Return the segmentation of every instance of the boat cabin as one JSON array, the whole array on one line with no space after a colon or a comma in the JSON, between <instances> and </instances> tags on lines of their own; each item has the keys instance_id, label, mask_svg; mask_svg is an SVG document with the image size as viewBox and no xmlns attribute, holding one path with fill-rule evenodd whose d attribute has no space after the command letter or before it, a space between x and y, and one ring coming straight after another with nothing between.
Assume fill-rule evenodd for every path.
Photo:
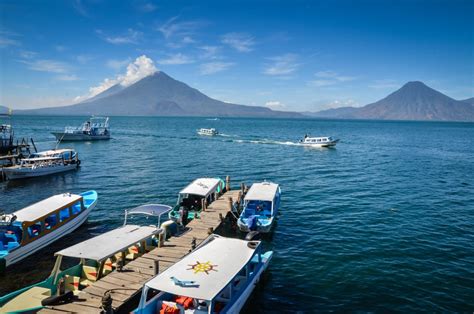
<instances>
[{"instance_id":1,"label":"boat cabin","mask_svg":"<svg viewBox=\"0 0 474 314\"><path fill-rule=\"evenodd\" d=\"M0 259L16 248L37 240L41 238L65 224L80 214L85 208L83 197L79 195L67 193L53 196L25 208L12 214L6 214L0 215Z\"/></svg>"},{"instance_id":2,"label":"boat cabin","mask_svg":"<svg viewBox=\"0 0 474 314\"><path fill-rule=\"evenodd\" d=\"M94 136L98 136L107 135L109 132L109 117L95 117L93 116L79 127L66 127L64 133L69 134L82 134Z\"/></svg>"},{"instance_id":3,"label":"boat cabin","mask_svg":"<svg viewBox=\"0 0 474 314\"><path fill-rule=\"evenodd\" d=\"M213 136L218 134L218 132L215 128L205 129L207 128L202 128L198 130L198 134L202 135L206 135Z\"/></svg>"},{"instance_id":4,"label":"boat cabin","mask_svg":"<svg viewBox=\"0 0 474 314\"><path fill-rule=\"evenodd\" d=\"M180 212L184 211L188 213L188 220L193 219L195 214L198 214L202 209L202 205L203 199L208 205L214 201L224 192L225 184L223 180L219 178L198 178L179 192L178 200L177 204L170 213L170 219L176 220L180 220Z\"/></svg>"},{"instance_id":5,"label":"boat cabin","mask_svg":"<svg viewBox=\"0 0 474 314\"><path fill-rule=\"evenodd\" d=\"M238 306L242 306L250 293L243 293L253 288L271 255L262 254L260 241L249 241L213 235L210 239L185 257L146 283L143 289L139 307L132 313L143 314L163 312L168 313L236 313L240 312Z\"/></svg>"},{"instance_id":6,"label":"boat cabin","mask_svg":"<svg viewBox=\"0 0 474 314\"><path fill-rule=\"evenodd\" d=\"M334 142L334 139L331 137L306 137L305 136L304 143L313 144L321 144Z\"/></svg>"}]
</instances>

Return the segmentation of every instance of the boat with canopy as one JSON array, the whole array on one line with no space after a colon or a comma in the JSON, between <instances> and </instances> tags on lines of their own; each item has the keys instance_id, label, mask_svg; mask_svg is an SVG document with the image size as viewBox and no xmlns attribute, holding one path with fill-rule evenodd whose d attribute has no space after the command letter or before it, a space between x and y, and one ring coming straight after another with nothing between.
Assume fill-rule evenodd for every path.
<instances>
[{"instance_id":1,"label":"boat with canopy","mask_svg":"<svg viewBox=\"0 0 474 314\"><path fill-rule=\"evenodd\" d=\"M12 126L10 122L11 114L11 109L6 113L0 112L0 156L12 151L15 150L16 146L14 143L14 131Z\"/></svg>"},{"instance_id":2,"label":"boat with canopy","mask_svg":"<svg viewBox=\"0 0 474 314\"><path fill-rule=\"evenodd\" d=\"M332 147L336 145L339 140L340 139L335 139L332 137L311 137L307 135L305 135L304 139L300 141L301 145L311 147Z\"/></svg>"},{"instance_id":3,"label":"boat with canopy","mask_svg":"<svg viewBox=\"0 0 474 314\"><path fill-rule=\"evenodd\" d=\"M89 191L79 194L74 194L68 193L55 195L10 214L0 214L0 272L5 271L6 267L18 262L64 236L72 232L86 221L91 211L96 205L98 197L96 191Z\"/></svg>"},{"instance_id":4,"label":"boat with canopy","mask_svg":"<svg viewBox=\"0 0 474 314\"><path fill-rule=\"evenodd\" d=\"M28 178L48 175L77 169L80 165L80 161L78 157L78 153L72 149L55 149L31 154L29 157L20 159L20 163L12 166L3 168L4 173L9 180L22 179Z\"/></svg>"},{"instance_id":5,"label":"boat with canopy","mask_svg":"<svg viewBox=\"0 0 474 314\"><path fill-rule=\"evenodd\" d=\"M273 255L272 251L264 252L260 241L248 241L239 239L227 238L212 234L202 245L179 261L146 283L143 288L139 306L132 312L138 314L165 313L185 314L192 313L239 313L251 294L269 263Z\"/></svg>"},{"instance_id":6,"label":"boat with canopy","mask_svg":"<svg viewBox=\"0 0 474 314\"><path fill-rule=\"evenodd\" d=\"M31 286L15 291L0 298L0 313L7 312L23 313L37 311L47 305L52 305L67 302L74 299L80 291L107 275L115 269L124 265L157 245L158 236L164 232L160 227L161 219L172 207L158 204L148 204L126 211L124 225L115 229L62 250L55 253L56 261L50 276L45 280ZM149 220L151 217L156 222L151 225L141 225L128 223L134 219L142 219ZM74 261L80 261L74 266L64 269L64 264L70 264Z\"/></svg>"},{"instance_id":7,"label":"boat with canopy","mask_svg":"<svg viewBox=\"0 0 474 314\"><path fill-rule=\"evenodd\" d=\"M244 232L255 231L261 232L263 233L270 232L272 226L279 209L281 190L278 184L267 182L263 182L261 183L254 183L244 197L244 202L243 209L237 222L239 229Z\"/></svg>"},{"instance_id":8,"label":"boat with canopy","mask_svg":"<svg viewBox=\"0 0 474 314\"><path fill-rule=\"evenodd\" d=\"M65 127L64 132L52 132L58 141L85 141L106 140L110 139L109 117L99 117L93 116L79 127L73 127L69 126Z\"/></svg>"},{"instance_id":9,"label":"boat with canopy","mask_svg":"<svg viewBox=\"0 0 474 314\"><path fill-rule=\"evenodd\" d=\"M225 186L225 182L219 178L198 178L191 183L179 192L177 204L169 213L169 218L174 221L183 225L185 225L190 221L199 215L202 210L203 202L206 204L210 204L220 196L224 192Z\"/></svg>"}]
</instances>

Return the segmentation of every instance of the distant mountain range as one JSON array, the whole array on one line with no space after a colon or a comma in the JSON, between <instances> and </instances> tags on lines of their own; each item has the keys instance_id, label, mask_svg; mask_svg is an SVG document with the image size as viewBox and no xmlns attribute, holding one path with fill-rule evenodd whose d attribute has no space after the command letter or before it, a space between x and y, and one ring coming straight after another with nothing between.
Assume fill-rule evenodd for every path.
<instances>
[{"instance_id":1,"label":"distant mountain range","mask_svg":"<svg viewBox=\"0 0 474 314\"><path fill-rule=\"evenodd\" d=\"M353 107L345 107L330 109L309 114L314 117L328 118L361 119L403 120L425 120L448 121L474 121L474 98L459 101L449 97L427 86L423 82L416 81L406 83L403 87L384 98L374 103L359 108Z\"/></svg>"},{"instance_id":2,"label":"distant mountain range","mask_svg":"<svg viewBox=\"0 0 474 314\"><path fill-rule=\"evenodd\" d=\"M112 116L116 115L137 116L216 116L223 117L227 116L238 117L303 117L301 113L276 111L263 107L239 105L223 102L209 97L182 82L173 79L162 71L158 71L127 87L116 85L95 96L80 103L67 106L29 110L20 110L15 112L21 114L50 115L103 115Z\"/></svg>"}]
</instances>

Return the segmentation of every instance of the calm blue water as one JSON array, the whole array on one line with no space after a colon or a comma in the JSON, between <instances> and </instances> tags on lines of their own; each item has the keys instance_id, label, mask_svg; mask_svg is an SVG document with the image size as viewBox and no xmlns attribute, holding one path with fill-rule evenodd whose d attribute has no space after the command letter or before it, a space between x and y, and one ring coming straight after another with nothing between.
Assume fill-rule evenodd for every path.
<instances>
[{"instance_id":1,"label":"calm blue water","mask_svg":"<svg viewBox=\"0 0 474 314\"><path fill-rule=\"evenodd\" d=\"M203 118L144 118L116 117L111 120L113 139L108 142L65 144L79 151L83 166L78 172L23 182L0 183L0 208L10 212L52 195L66 191L77 192L93 189L99 192L99 203L86 225L75 234L13 267L9 277L0 278L0 295L47 276L52 267L52 254L56 250L121 225L123 209L150 202L175 203L178 190L197 177L230 175L233 184L270 180L281 184L283 195L281 215L269 246L276 252L264 284L254 295L251 312L269 312L383 311L405 312L414 311L474 311L474 124L456 123L236 119L207 120ZM14 124L18 136L33 136L41 149L54 148L54 137L48 133L68 125L78 125L86 118L76 117L15 117ZM330 135L343 139L336 149L308 149L291 144L307 132L316 135ZM224 136L209 138L197 137L195 130L202 127L216 127Z\"/></svg>"}]
</instances>

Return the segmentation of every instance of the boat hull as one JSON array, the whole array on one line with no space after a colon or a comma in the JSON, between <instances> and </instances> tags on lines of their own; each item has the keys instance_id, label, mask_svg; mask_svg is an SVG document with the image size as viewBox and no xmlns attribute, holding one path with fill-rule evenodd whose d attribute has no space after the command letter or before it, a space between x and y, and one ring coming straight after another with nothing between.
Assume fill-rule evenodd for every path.
<instances>
[{"instance_id":1,"label":"boat hull","mask_svg":"<svg viewBox=\"0 0 474 314\"><path fill-rule=\"evenodd\" d=\"M87 219L91 211L95 208L97 202L97 198L93 203L73 220L70 222L51 232L35 241L31 242L24 246L19 247L8 254L5 258L6 263L6 267L15 263L16 263L29 256L41 249L47 246L79 228Z\"/></svg>"},{"instance_id":2,"label":"boat hull","mask_svg":"<svg viewBox=\"0 0 474 314\"><path fill-rule=\"evenodd\" d=\"M64 172L73 170L78 168L78 164L67 164L69 165L64 165L52 167L37 168L33 169L28 167L21 167L23 168L15 167L11 167L3 168L3 171L8 180L12 180L23 179L27 178L43 176Z\"/></svg>"},{"instance_id":3,"label":"boat hull","mask_svg":"<svg viewBox=\"0 0 474 314\"><path fill-rule=\"evenodd\" d=\"M259 282L263 273L265 272L274 253L270 251L266 253L264 259L263 264L253 278L249 283L242 293L238 298L227 311L223 313L235 314L233 313L238 314L246 303L248 299L252 293L255 287Z\"/></svg>"},{"instance_id":4,"label":"boat hull","mask_svg":"<svg viewBox=\"0 0 474 314\"><path fill-rule=\"evenodd\" d=\"M71 133L57 132L52 132L52 133L56 138L57 140L66 141L90 141L105 140L109 140L110 138L110 133L106 135L98 135L78 134Z\"/></svg>"},{"instance_id":5,"label":"boat hull","mask_svg":"<svg viewBox=\"0 0 474 314\"><path fill-rule=\"evenodd\" d=\"M245 232L256 231L262 233L268 233L271 231L273 224L274 219L272 217L269 222L268 224L262 225L263 224L257 225L255 230L250 230L247 224L240 219L237 220L237 224L240 230L240 231Z\"/></svg>"}]
</instances>

